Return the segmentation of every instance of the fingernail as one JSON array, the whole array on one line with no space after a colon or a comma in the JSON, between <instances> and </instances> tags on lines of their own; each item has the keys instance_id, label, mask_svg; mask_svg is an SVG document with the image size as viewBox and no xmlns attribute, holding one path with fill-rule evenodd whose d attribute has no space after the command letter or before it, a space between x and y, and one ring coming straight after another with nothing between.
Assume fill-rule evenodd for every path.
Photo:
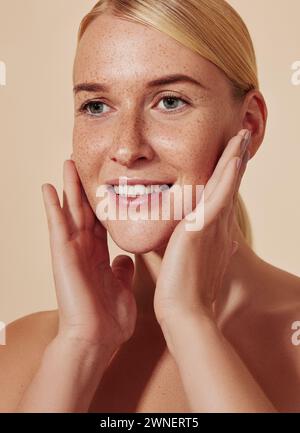
<instances>
[{"instance_id":1,"label":"fingernail","mask_svg":"<svg viewBox=\"0 0 300 433\"><path fill-rule=\"evenodd\" d=\"M233 241L232 250L232 255L236 253L235 252L238 250L239 246L239 243L237 241Z\"/></svg>"},{"instance_id":2,"label":"fingernail","mask_svg":"<svg viewBox=\"0 0 300 433\"><path fill-rule=\"evenodd\" d=\"M245 135L242 141L241 142L241 156L243 155L246 149L250 142L252 134L251 131L248 130Z\"/></svg>"}]
</instances>

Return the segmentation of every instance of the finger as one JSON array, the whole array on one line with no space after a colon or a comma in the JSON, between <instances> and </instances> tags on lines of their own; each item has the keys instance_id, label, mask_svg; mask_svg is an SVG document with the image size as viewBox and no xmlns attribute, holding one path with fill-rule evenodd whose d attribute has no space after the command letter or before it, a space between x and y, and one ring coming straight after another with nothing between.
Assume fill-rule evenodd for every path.
<instances>
[{"instance_id":1,"label":"finger","mask_svg":"<svg viewBox=\"0 0 300 433\"><path fill-rule=\"evenodd\" d=\"M237 241L233 241L232 245L232 249L231 256L233 256L235 254L239 247L239 243Z\"/></svg>"},{"instance_id":2,"label":"finger","mask_svg":"<svg viewBox=\"0 0 300 433\"><path fill-rule=\"evenodd\" d=\"M112 271L116 278L123 284L125 288L130 289L132 288L132 283L134 272L134 264L133 260L129 256L122 254L117 256L116 256L113 261L111 267L112 267Z\"/></svg>"},{"instance_id":3,"label":"finger","mask_svg":"<svg viewBox=\"0 0 300 433\"><path fill-rule=\"evenodd\" d=\"M250 154L249 150L246 150L242 158L241 163L239 170L239 174L238 174L236 183L234 196L233 200L233 204L235 205L237 201L237 198L240 186L244 173L246 169L249 158L250 158Z\"/></svg>"},{"instance_id":4,"label":"finger","mask_svg":"<svg viewBox=\"0 0 300 433\"><path fill-rule=\"evenodd\" d=\"M94 229L94 233L97 237L98 238L107 242L107 229L103 226L102 222L97 219L96 220Z\"/></svg>"},{"instance_id":5,"label":"finger","mask_svg":"<svg viewBox=\"0 0 300 433\"><path fill-rule=\"evenodd\" d=\"M212 195L205 202L204 213L204 217L207 222L211 221L217 215L221 212L226 213L226 212L230 213L232 209L233 197L235 190L236 179L238 174L237 163L239 157L233 157L227 164L224 170L221 178L217 184L214 190Z\"/></svg>"},{"instance_id":6,"label":"finger","mask_svg":"<svg viewBox=\"0 0 300 433\"><path fill-rule=\"evenodd\" d=\"M90 204L85 191L81 182L81 188L82 200L84 216L86 229L92 230L95 226L96 220L96 216Z\"/></svg>"},{"instance_id":7,"label":"finger","mask_svg":"<svg viewBox=\"0 0 300 433\"><path fill-rule=\"evenodd\" d=\"M205 186L205 194L207 199L212 195L214 190L216 187L229 160L235 156L239 156L240 154L241 144L246 133L248 129L243 129L235 136L229 140L228 144L225 148L221 157L220 157L212 175Z\"/></svg>"},{"instance_id":8,"label":"finger","mask_svg":"<svg viewBox=\"0 0 300 433\"><path fill-rule=\"evenodd\" d=\"M83 208L81 188L80 184L81 184L77 171L72 160L65 160L63 170L63 183L64 187L63 196L63 209L68 220L71 231L82 230L85 228L85 224Z\"/></svg>"},{"instance_id":9,"label":"finger","mask_svg":"<svg viewBox=\"0 0 300 433\"><path fill-rule=\"evenodd\" d=\"M42 190L43 200L46 213L48 228L50 236L50 239L54 239L59 241L63 243L68 241L70 234L63 210L62 210L57 192L55 188L50 184L42 184Z\"/></svg>"}]
</instances>

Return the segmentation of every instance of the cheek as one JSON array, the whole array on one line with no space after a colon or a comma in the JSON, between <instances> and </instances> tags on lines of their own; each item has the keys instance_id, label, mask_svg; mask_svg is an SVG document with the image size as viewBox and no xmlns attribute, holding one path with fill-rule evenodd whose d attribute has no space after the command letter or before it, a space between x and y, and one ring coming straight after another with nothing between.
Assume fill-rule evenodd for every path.
<instances>
[{"instance_id":1,"label":"cheek","mask_svg":"<svg viewBox=\"0 0 300 433\"><path fill-rule=\"evenodd\" d=\"M224 126L218 110L208 110L200 114L196 112L194 116L180 120L158 124L154 122L148 123L145 129L145 139L153 148L161 160L162 166L166 168L171 167L175 168L180 178L186 183L204 185L210 177L219 158L223 142ZM109 149L108 141L111 137L112 131L101 128L95 124L87 124L76 118L73 133L73 151L75 163L84 188L91 203L96 204L97 200L95 194L99 175L103 161L107 161L106 154Z\"/></svg>"},{"instance_id":2,"label":"cheek","mask_svg":"<svg viewBox=\"0 0 300 433\"><path fill-rule=\"evenodd\" d=\"M190 180L190 183L196 183L205 184L211 175L220 156L220 151L223 144L224 128L216 111L214 114L198 116L183 123L178 122L173 128L168 128L164 135L163 148L166 153L166 160L177 168L186 181ZM161 137L164 131L160 130Z\"/></svg>"},{"instance_id":3,"label":"cheek","mask_svg":"<svg viewBox=\"0 0 300 433\"><path fill-rule=\"evenodd\" d=\"M106 158L112 145L115 141L115 134L118 129L116 124L110 121L102 122L98 119L88 120L82 117L75 118L73 133L73 146L74 154L82 166L91 167L97 166L99 171Z\"/></svg>"},{"instance_id":4,"label":"cheek","mask_svg":"<svg viewBox=\"0 0 300 433\"><path fill-rule=\"evenodd\" d=\"M222 152L222 148L224 144L224 139L226 128L226 122L224 116L219 109L215 109L204 119L198 120L193 129L192 134L192 141L197 144L191 152L192 154L192 170L199 180L201 184L206 184L213 172Z\"/></svg>"},{"instance_id":5,"label":"cheek","mask_svg":"<svg viewBox=\"0 0 300 433\"><path fill-rule=\"evenodd\" d=\"M97 125L90 125L85 122L79 119L75 121L73 132L73 146L74 154L81 160L89 161L90 156L94 156L95 153L101 151L101 143L103 143L105 134L103 132L99 127L94 127Z\"/></svg>"},{"instance_id":6,"label":"cheek","mask_svg":"<svg viewBox=\"0 0 300 433\"><path fill-rule=\"evenodd\" d=\"M78 122L74 124L73 137L73 156L78 173L89 200L94 209L98 200L96 196L97 182L102 160L104 160L102 153L101 147L99 143L103 142L104 137L102 137L100 132L95 133L91 132L91 128L88 129Z\"/></svg>"}]
</instances>

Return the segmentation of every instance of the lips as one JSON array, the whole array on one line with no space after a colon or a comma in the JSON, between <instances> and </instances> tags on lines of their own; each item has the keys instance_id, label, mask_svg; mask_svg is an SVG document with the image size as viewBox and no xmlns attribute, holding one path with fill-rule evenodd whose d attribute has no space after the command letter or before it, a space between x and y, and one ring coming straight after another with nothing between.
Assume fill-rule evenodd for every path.
<instances>
[{"instance_id":1,"label":"lips","mask_svg":"<svg viewBox=\"0 0 300 433\"><path fill-rule=\"evenodd\" d=\"M105 182L106 185L113 186L117 186L126 184L129 185L159 185L166 184L171 187L174 183L174 181L167 179L163 180L139 178L135 177L131 178L128 178L124 176L120 176L119 178L110 179Z\"/></svg>"},{"instance_id":2,"label":"lips","mask_svg":"<svg viewBox=\"0 0 300 433\"><path fill-rule=\"evenodd\" d=\"M108 192L112 199L117 201L115 202L120 205L125 206L132 204L136 204L134 205L146 203L150 204L149 203L150 199L155 196L158 197L162 195L165 195L166 192L170 190L168 186L163 190L157 190L149 193L141 194L134 194L133 192L129 191L125 193L121 192L120 194L116 192L114 187L112 186L108 186Z\"/></svg>"},{"instance_id":3,"label":"lips","mask_svg":"<svg viewBox=\"0 0 300 433\"><path fill-rule=\"evenodd\" d=\"M153 196L159 196L165 192L163 191L169 190L174 184L173 180L167 179L166 180L158 179L132 178L128 178L124 176L120 176L119 178L110 179L106 181L107 189L112 199L116 199L118 204L125 206L132 204L141 204L147 202Z\"/></svg>"}]
</instances>

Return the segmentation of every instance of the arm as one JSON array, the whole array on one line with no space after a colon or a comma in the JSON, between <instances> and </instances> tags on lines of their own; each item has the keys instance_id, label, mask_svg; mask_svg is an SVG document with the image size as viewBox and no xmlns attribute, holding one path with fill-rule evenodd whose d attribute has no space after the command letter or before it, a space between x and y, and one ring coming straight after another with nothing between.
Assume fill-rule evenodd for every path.
<instances>
[{"instance_id":1,"label":"arm","mask_svg":"<svg viewBox=\"0 0 300 433\"><path fill-rule=\"evenodd\" d=\"M52 267L58 305L58 333L43 354L36 373L26 388L16 408L17 412L59 412L86 411L105 370L112 356L119 347L130 338L134 331L136 318L136 305L131 286L135 263L127 256L118 256L110 263L106 229L96 217L83 188L74 163L70 160L64 162L64 187L62 208L56 189L50 184L43 184L42 189L49 231Z\"/></svg>"},{"instance_id":2,"label":"arm","mask_svg":"<svg viewBox=\"0 0 300 433\"><path fill-rule=\"evenodd\" d=\"M243 130L230 140L218 162L212 175L206 184L199 202L190 216L205 216L193 225L193 230L187 230L185 218L176 227L168 243L162 262L157 280L154 301L154 309L179 368L187 395L193 411L248 412L264 411L275 412L274 408L239 357L224 337L218 328L214 318L214 303L218 296L229 261L236 250L234 243L235 229L237 222L235 213L239 187L250 156L251 132Z\"/></svg>"},{"instance_id":3,"label":"arm","mask_svg":"<svg viewBox=\"0 0 300 433\"><path fill-rule=\"evenodd\" d=\"M211 317L202 314L186 317L181 320L177 317L175 323L162 323L162 327L169 348L176 361L190 405L192 412L277 412L274 407L250 373L238 355L230 344L225 338Z\"/></svg>"},{"instance_id":4,"label":"arm","mask_svg":"<svg viewBox=\"0 0 300 433\"><path fill-rule=\"evenodd\" d=\"M107 348L102 349L98 346L89 346L75 339L61 337L57 336L53 340L47 347L44 353L38 370L19 403L15 412L87 412L91 401L99 383L110 360Z\"/></svg>"}]
</instances>

